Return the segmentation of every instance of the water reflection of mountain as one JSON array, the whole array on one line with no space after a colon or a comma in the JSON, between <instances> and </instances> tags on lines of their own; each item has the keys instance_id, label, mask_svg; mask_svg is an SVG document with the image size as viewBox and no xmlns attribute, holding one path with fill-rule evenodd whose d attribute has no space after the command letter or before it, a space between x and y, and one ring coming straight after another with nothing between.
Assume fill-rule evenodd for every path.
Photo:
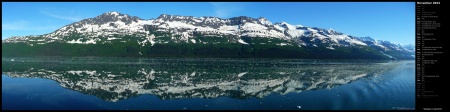
<instances>
[{"instance_id":1,"label":"water reflection of mountain","mask_svg":"<svg viewBox=\"0 0 450 112\"><path fill-rule=\"evenodd\" d=\"M245 61L218 61L206 60L188 61L178 60L162 61L156 60L131 63L126 64L110 63L66 62L61 62L55 61L51 62L21 61L16 59L16 61L11 61L7 59L2 59L2 70L3 74L13 77L34 77L50 79L56 81L63 87L78 91L82 93L96 96L105 100L115 102L120 100L145 94L155 95L162 99L191 98L214 98L222 96L243 99L256 97L261 98L273 93L280 94L286 94L292 92L299 92L309 90L328 89L364 78L369 78L381 74L396 65L393 63L377 63L373 64L363 63L324 63L320 64L308 62L304 63L300 62L253 61L249 62Z\"/></svg>"}]
</instances>

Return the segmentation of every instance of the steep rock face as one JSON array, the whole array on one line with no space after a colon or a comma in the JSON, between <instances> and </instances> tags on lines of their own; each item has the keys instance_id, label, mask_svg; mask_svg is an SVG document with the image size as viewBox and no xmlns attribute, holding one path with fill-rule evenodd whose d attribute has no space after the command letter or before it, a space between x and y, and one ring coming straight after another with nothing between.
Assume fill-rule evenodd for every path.
<instances>
[{"instance_id":1,"label":"steep rock face","mask_svg":"<svg viewBox=\"0 0 450 112\"><path fill-rule=\"evenodd\" d=\"M363 37L359 38L329 29L324 29L313 27L307 27L300 25L292 25L286 22L277 23L273 23L263 17L257 19L245 16L234 17L225 19L216 17L202 17L184 16L163 14L155 19L145 20L138 17L116 12L108 12L95 17L82 20L65 26L51 33L42 35L18 37L13 37L3 40L2 43L25 43L30 46L51 43L86 44L101 44L136 43L143 47L150 46L157 44L180 43L203 44L227 44L225 43L249 45L252 49L256 45L269 45L284 46L314 48L314 47L323 48L330 50L336 50L336 48L354 48L361 49L376 50L387 57L392 58L412 59L415 51L413 46L404 47L403 45L395 44L385 41L377 41L369 37ZM221 39L212 37L220 37Z\"/></svg>"},{"instance_id":2,"label":"steep rock face","mask_svg":"<svg viewBox=\"0 0 450 112\"><path fill-rule=\"evenodd\" d=\"M138 17L134 16L130 16L126 14L122 14L117 12L106 12L108 13L103 13L103 14L98 16L94 18L85 19L79 22L77 22L78 24L73 27L81 27L78 25L84 25L88 24L93 25L101 25L110 22L115 22L117 21L124 22L126 26L127 25L131 24L133 22L138 22L138 20L143 20Z\"/></svg>"}]
</instances>

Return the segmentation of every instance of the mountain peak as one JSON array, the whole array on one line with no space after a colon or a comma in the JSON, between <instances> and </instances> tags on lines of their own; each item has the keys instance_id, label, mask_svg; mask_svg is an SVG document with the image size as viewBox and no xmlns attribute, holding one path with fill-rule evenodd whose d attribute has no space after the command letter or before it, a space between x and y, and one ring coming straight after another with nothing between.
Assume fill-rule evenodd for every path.
<instances>
[{"instance_id":1,"label":"mountain peak","mask_svg":"<svg viewBox=\"0 0 450 112\"><path fill-rule=\"evenodd\" d=\"M283 20L280 24L281 26L288 29L289 30L296 30L297 26L292 25L284 21Z\"/></svg>"},{"instance_id":2,"label":"mountain peak","mask_svg":"<svg viewBox=\"0 0 450 112\"><path fill-rule=\"evenodd\" d=\"M115 11L111 11L109 12L104 13L106 14L115 15L119 15L120 13Z\"/></svg>"},{"instance_id":3,"label":"mountain peak","mask_svg":"<svg viewBox=\"0 0 450 112\"><path fill-rule=\"evenodd\" d=\"M195 18L192 16L188 16L174 15L166 14L162 14L156 19L188 19Z\"/></svg>"},{"instance_id":4,"label":"mountain peak","mask_svg":"<svg viewBox=\"0 0 450 112\"><path fill-rule=\"evenodd\" d=\"M100 15L109 16L114 16L127 15L125 14L121 14L120 12L112 11L108 11L110 12L106 12Z\"/></svg>"},{"instance_id":5,"label":"mountain peak","mask_svg":"<svg viewBox=\"0 0 450 112\"><path fill-rule=\"evenodd\" d=\"M259 19L258 17L258 21L262 24L267 25L272 25L272 23L265 18L264 17L260 17Z\"/></svg>"},{"instance_id":6,"label":"mountain peak","mask_svg":"<svg viewBox=\"0 0 450 112\"><path fill-rule=\"evenodd\" d=\"M129 24L133 22L137 22L137 20L142 20L138 17L134 16L130 16L126 14L124 14L114 11L109 11L111 12L106 12L94 18L85 19L81 21L80 22L77 26L83 24L94 24L98 25L107 23L108 22L113 22L118 21L126 23L124 24ZM77 24L76 22L75 24Z\"/></svg>"},{"instance_id":7,"label":"mountain peak","mask_svg":"<svg viewBox=\"0 0 450 112\"><path fill-rule=\"evenodd\" d=\"M257 19L247 16L240 16L236 17L244 20L255 20Z\"/></svg>"},{"instance_id":8,"label":"mountain peak","mask_svg":"<svg viewBox=\"0 0 450 112\"><path fill-rule=\"evenodd\" d=\"M168 17L170 15L168 14L161 14L160 17L159 15L157 19L164 18Z\"/></svg>"},{"instance_id":9,"label":"mountain peak","mask_svg":"<svg viewBox=\"0 0 450 112\"><path fill-rule=\"evenodd\" d=\"M127 14L123 14L115 11L109 11L111 12L106 12L96 17L99 17L106 18L104 17L109 18L116 18L120 16L128 17L128 15Z\"/></svg>"},{"instance_id":10,"label":"mountain peak","mask_svg":"<svg viewBox=\"0 0 450 112\"><path fill-rule=\"evenodd\" d=\"M365 36L367 37L357 37L363 41L371 41L373 42L377 41L369 36Z\"/></svg>"}]
</instances>

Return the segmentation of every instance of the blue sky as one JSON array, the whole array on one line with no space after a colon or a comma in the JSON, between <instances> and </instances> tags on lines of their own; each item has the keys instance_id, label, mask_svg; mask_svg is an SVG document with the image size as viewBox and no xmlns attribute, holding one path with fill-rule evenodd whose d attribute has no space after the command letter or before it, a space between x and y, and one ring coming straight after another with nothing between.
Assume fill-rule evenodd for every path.
<instances>
[{"instance_id":1,"label":"blue sky","mask_svg":"<svg viewBox=\"0 0 450 112\"><path fill-rule=\"evenodd\" d=\"M137 16L143 19L149 19L156 18L161 14L167 14L193 16L217 16L223 18L228 18L238 16L249 16L255 18L264 17L273 23L284 21L294 25L299 25L329 29L330 28L339 32L359 37L366 36L381 40L387 40L395 43L406 44L415 44L415 2L167 2L83 2L2 2L2 39L14 36L36 35L50 33L68 24L79 21L86 18L92 18L108 11L115 11L133 16Z\"/></svg>"}]
</instances>

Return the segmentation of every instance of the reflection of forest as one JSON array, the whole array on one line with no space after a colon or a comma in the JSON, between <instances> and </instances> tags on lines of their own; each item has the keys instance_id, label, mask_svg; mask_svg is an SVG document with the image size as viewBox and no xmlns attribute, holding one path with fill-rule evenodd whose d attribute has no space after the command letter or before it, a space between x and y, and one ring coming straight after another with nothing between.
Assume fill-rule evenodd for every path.
<instances>
[{"instance_id":1,"label":"reflection of forest","mask_svg":"<svg viewBox=\"0 0 450 112\"><path fill-rule=\"evenodd\" d=\"M63 87L78 91L82 93L96 96L105 100L114 102L144 94L150 94L155 95L162 99L189 98L213 98L224 96L243 99L255 97L262 98L272 93L285 94L292 92L299 92L307 90L328 89L363 78L369 78L381 74L397 65L396 63L377 63L369 64L365 63L339 64L325 64L303 63L301 64L289 63L280 64L272 61L264 63L260 62L248 63L234 61L230 62L214 63L210 63L207 61L193 61L189 62L177 60L173 62L158 62L158 64L98 64L69 63L71 64L10 61L2 62L2 73L12 77L34 77L51 79L57 81Z\"/></svg>"}]
</instances>

